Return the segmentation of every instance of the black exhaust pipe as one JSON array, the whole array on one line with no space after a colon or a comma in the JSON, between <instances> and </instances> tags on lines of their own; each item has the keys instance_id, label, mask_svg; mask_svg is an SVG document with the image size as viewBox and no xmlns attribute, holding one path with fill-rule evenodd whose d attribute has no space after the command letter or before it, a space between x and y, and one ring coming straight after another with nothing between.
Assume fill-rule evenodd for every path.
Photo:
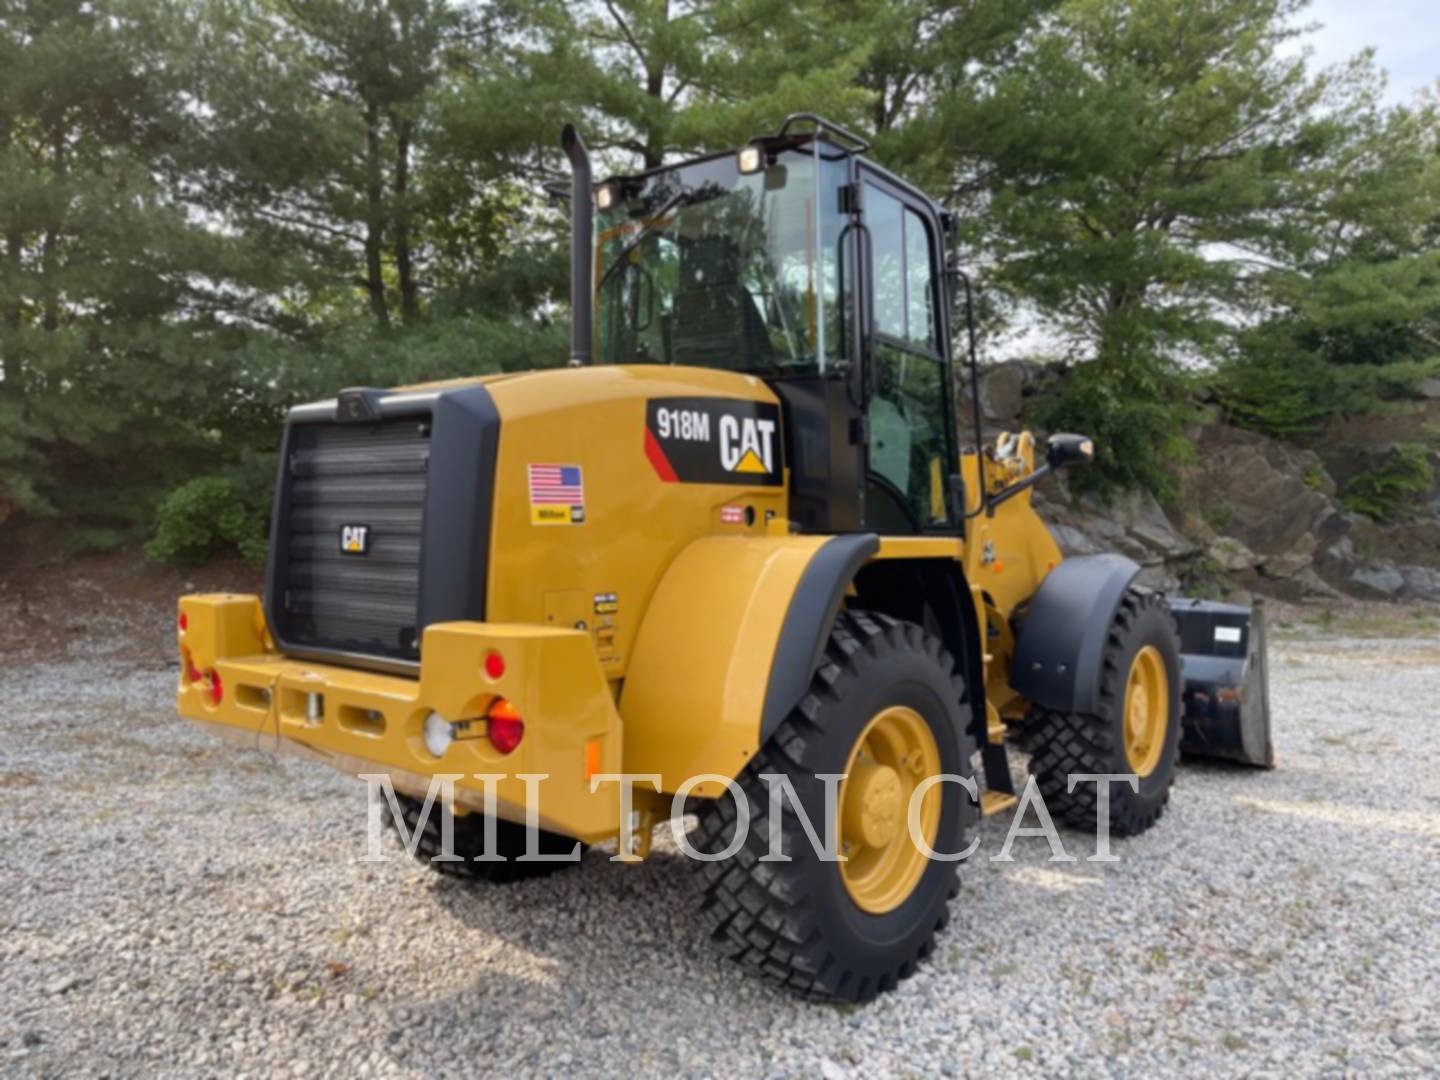
<instances>
[{"instance_id":1,"label":"black exhaust pipe","mask_svg":"<svg viewBox=\"0 0 1440 1080\"><path fill-rule=\"evenodd\" d=\"M572 171L572 198L571 287L572 339L570 363L573 367L592 363L593 327L593 201L591 164L587 149L575 126L567 124L562 133L562 145L570 160Z\"/></svg>"}]
</instances>

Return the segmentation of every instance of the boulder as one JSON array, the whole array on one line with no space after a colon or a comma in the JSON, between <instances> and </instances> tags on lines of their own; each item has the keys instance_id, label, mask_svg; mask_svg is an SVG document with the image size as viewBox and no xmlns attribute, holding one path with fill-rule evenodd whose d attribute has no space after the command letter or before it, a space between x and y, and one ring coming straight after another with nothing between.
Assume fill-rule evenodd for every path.
<instances>
[{"instance_id":1,"label":"boulder","mask_svg":"<svg viewBox=\"0 0 1440 1080\"><path fill-rule=\"evenodd\" d=\"M1200 551L1200 547L1177 531L1153 496L1142 491L1126 492L1107 504L1092 495L1065 502L1051 498L1036 506L1056 536L1064 552L1083 554L1112 551L1128 556L1144 567L1159 567L1192 557Z\"/></svg>"},{"instance_id":2,"label":"boulder","mask_svg":"<svg viewBox=\"0 0 1440 1080\"><path fill-rule=\"evenodd\" d=\"M1389 600L1398 598L1405 589L1407 584L1405 577L1395 565L1388 563L1362 564L1351 569L1348 575L1349 591L1362 597Z\"/></svg>"},{"instance_id":3,"label":"boulder","mask_svg":"<svg viewBox=\"0 0 1440 1080\"><path fill-rule=\"evenodd\" d=\"M1341 599L1343 594L1323 580L1314 570L1308 568L1296 574L1292 580L1299 587L1302 599L1312 600L1334 600Z\"/></svg>"},{"instance_id":4,"label":"boulder","mask_svg":"<svg viewBox=\"0 0 1440 1080\"><path fill-rule=\"evenodd\" d=\"M1409 598L1440 603L1440 571L1430 567L1414 566L1403 566L1399 569L1404 581L1404 595Z\"/></svg>"},{"instance_id":5,"label":"boulder","mask_svg":"<svg viewBox=\"0 0 1440 1080\"><path fill-rule=\"evenodd\" d=\"M1311 569L1319 542L1315 534L1311 533L1301 537L1291 549L1281 554L1265 557L1259 565L1262 572L1269 577L1294 577Z\"/></svg>"},{"instance_id":6,"label":"boulder","mask_svg":"<svg viewBox=\"0 0 1440 1080\"><path fill-rule=\"evenodd\" d=\"M1197 445L1197 462L1182 471L1182 491L1187 505L1217 531L1237 539L1259 556L1282 557L1295 554L1297 545L1312 532L1317 523L1335 513L1334 484L1317 455L1230 427L1206 427Z\"/></svg>"},{"instance_id":7,"label":"boulder","mask_svg":"<svg viewBox=\"0 0 1440 1080\"><path fill-rule=\"evenodd\" d=\"M1026 389L1035 381L1037 365L1027 361L1008 361L982 370L980 380L980 398L983 415L986 419L1003 424L1016 420L1021 414Z\"/></svg>"},{"instance_id":8,"label":"boulder","mask_svg":"<svg viewBox=\"0 0 1440 1080\"><path fill-rule=\"evenodd\" d=\"M1049 523L1049 528L1052 535L1064 556L1069 557L1103 553L1104 549L1083 530L1073 525L1054 523Z\"/></svg>"},{"instance_id":9,"label":"boulder","mask_svg":"<svg viewBox=\"0 0 1440 1080\"><path fill-rule=\"evenodd\" d=\"M1259 561L1256 555L1240 541L1232 537L1218 537L1208 547L1207 552L1209 556L1220 568L1229 573L1239 573L1253 569Z\"/></svg>"}]
</instances>

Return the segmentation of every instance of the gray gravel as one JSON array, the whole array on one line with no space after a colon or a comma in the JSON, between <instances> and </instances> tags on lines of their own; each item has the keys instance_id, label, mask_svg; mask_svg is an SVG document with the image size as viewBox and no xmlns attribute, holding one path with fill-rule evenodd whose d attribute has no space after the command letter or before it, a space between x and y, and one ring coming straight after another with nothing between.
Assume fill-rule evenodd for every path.
<instances>
[{"instance_id":1,"label":"gray gravel","mask_svg":"<svg viewBox=\"0 0 1440 1080\"><path fill-rule=\"evenodd\" d=\"M642 867L621 867L592 850L579 871L509 888L477 889L444 881L396 853L386 864L364 864L364 787L314 765L242 753L172 719L169 670L139 670L96 654L48 666L0 667L0 883L0 1070L29 1074L460 1074L478 1071L815 1076L1008 1073L1147 1074L1434 1073L1440 1066L1440 769L1440 642L1319 638L1276 644L1273 669L1280 769L1270 774L1188 765L1159 829L1118 846L1119 864L1050 864L1044 839L1017 840L1014 863L991 863L1009 823L991 820L935 959L897 992L862 1010L799 1004L716 959L692 915L686 867L668 842Z\"/></svg>"}]
</instances>

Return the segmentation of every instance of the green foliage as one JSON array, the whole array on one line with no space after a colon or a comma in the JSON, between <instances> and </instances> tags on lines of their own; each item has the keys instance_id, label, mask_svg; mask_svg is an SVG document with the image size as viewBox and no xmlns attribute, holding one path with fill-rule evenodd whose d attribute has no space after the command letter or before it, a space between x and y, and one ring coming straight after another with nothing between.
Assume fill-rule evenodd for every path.
<instances>
[{"instance_id":1,"label":"green foliage","mask_svg":"<svg viewBox=\"0 0 1440 1080\"><path fill-rule=\"evenodd\" d=\"M1125 486L1148 489L1163 499L1171 499L1177 491L1170 466L1188 458L1191 449L1181 433L1189 412L1182 396L1159 385L1143 386L1111 375L1101 364L1082 364L1071 373L1058 396L1040 408L1039 422L1049 431L1077 431L1092 437L1097 447L1093 465L1071 472L1071 484L1079 491L1092 490L1106 496Z\"/></svg>"},{"instance_id":2,"label":"green foliage","mask_svg":"<svg viewBox=\"0 0 1440 1080\"><path fill-rule=\"evenodd\" d=\"M1297 188L1307 187L1346 135L1333 101L1353 105L1364 96L1334 76L1315 76L1285 45L1296 35L1291 19L1301 5L1295 0L1071 0L1029 27L1016 51L973 95L943 103L951 129L963 135L972 159L976 213L963 226L977 260L992 264L991 283L1051 326L1068 344L1070 358L1098 371L1069 389L1061 417L1110 440L1094 478L1101 485L1168 486L1164 465L1179 445L1175 424L1183 361L1227 349L1236 325L1220 313L1237 302L1256 261L1286 259L1291 248Z\"/></svg>"},{"instance_id":3,"label":"green foliage","mask_svg":"<svg viewBox=\"0 0 1440 1080\"><path fill-rule=\"evenodd\" d=\"M1234 521L1236 512L1234 505L1227 500L1220 500L1205 508L1204 517L1207 524L1218 533L1225 533Z\"/></svg>"},{"instance_id":4,"label":"green foliage","mask_svg":"<svg viewBox=\"0 0 1440 1080\"><path fill-rule=\"evenodd\" d=\"M0 514L55 515L91 550L151 531L156 557L193 558L216 548L254 551L263 532L278 427L287 407L347 385L389 385L562 363L566 352L566 213L544 191L566 174L555 136L566 120L582 126L603 175L738 144L796 111L819 111L874 138L876 160L926 187L956 213L964 260L982 268L984 324L993 332L1039 321L1073 370L1038 420L1096 436L1099 467L1074 473L1080 486L1171 488L1170 467L1184 456L1189 369L1223 357L1213 386L1234 421L1277 436L1311 434L1337 415L1388 408L1440 371L1440 123L1431 104L1381 112L1377 75L1366 58L1317 74L1293 46L1301 0L758 0L489 3L425 0L13 0L0 10Z\"/></svg>"},{"instance_id":5,"label":"green foliage","mask_svg":"<svg viewBox=\"0 0 1440 1080\"><path fill-rule=\"evenodd\" d=\"M68 554L98 554L114 552L124 548L132 539L125 531L112 528L81 526L68 531L65 540L65 547Z\"/></svg>"},{"instance_id":6,"label":"green foliage","mask_svg":"<svg viewBox=\"0 0 1440 1080\"><path fill-rule=\"evenodd\" d=\"M1440 360L1397 360L1381 365L1340 365L1329 363L1312 352L1259 352L1223 364L1213 383L1231 421L1248 429L1279 437L1316 434L1332 417L1373 413L1417 397L1421 381L1440 375Z\"/></svg>"},{"instance_id":7,"label":"green foliage","mask_svg":"<svg viewBox=\"0 0 1440 1080\"><path fill-rule=\"evenodd\" d=\"M1404 443L1394 447L1377 466L1353 477L1345 486L1341 494L1342 505L1351 512L1363 514L1381 523L1393 523L1413 514L1417 501L1431 491L1435 482L1435 475L1428 448L1420 444Z\"/></svg>"},{"instance_id":8,"label":"green foliage","mask_svg":"<svg viewBox=\"0 0 1440 1080\"><path fill-rule=\"evenodd\" d=\"M196 563L219 553L236 553L252 561L263 561L266 554L264 507L253 502L253 495L228 475L207 475L190 480L169 495L158 508L155 537L145 546L146 554L155 559L172 563Z\"/></svg>"}]
</instances>

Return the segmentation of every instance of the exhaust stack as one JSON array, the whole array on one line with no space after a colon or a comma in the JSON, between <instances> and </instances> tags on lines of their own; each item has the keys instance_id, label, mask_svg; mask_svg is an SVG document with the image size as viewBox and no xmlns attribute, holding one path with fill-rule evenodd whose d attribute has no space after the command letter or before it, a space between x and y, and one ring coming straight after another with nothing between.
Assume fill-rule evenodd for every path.
<instances>
[{"instance_id":1,"label":"exhaust stack","mask_svg":"<svg viewBox=\"0 0 1440 1080\"><path fill-rule=\"evenodd\" d=\"M575 126L567 124L562 133L561 143L570 161L572 170L572 197L571 280L570 295L572 318L572 338L570 362L573 367L592 363L593 327L593 212L592 172L588 151Z\"/></svg>"}]
</instances>

